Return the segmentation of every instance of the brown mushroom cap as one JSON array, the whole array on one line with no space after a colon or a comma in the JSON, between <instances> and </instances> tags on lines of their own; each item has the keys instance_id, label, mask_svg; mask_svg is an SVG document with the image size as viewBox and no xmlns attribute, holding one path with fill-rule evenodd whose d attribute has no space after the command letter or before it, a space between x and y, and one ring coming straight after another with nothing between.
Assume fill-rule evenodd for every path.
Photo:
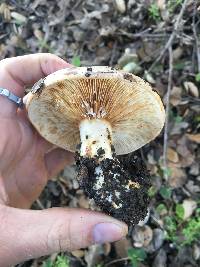
<instances>
[{"instance_id":1,"label":"brown mushroom cap","mask_svg":"<svg viewBox=\"0 0 200 267\"><path fill-rule=\"evenodd\" d=\"M108 67L97 67L76 67L60 70L46 77L37 91L35 86L28 97L26 105L30 120L34 126L42 136L50 142L58 146L71 151L75 151L76 147L80 142L79 125L82 119L102 119L108 121L112 127L113 139L113 144L117 154L125 154L136 150L152 140L158 135L163 127L165 119L165 113L163 105L158 94L154 92L149 84L140 78L132 74L121 71Z\"/></svg>"}]
</instances>

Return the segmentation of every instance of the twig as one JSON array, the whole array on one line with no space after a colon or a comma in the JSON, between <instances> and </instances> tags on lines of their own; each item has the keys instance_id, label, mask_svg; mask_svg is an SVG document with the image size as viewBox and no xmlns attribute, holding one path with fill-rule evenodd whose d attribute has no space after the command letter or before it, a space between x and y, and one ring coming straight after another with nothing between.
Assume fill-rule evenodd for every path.
<instances>
[{"instance_id":1,"label":"twig","mask_svg":"<svg viewBox=\"0 0 200 267\"><path fill-rule=\"evenodd\" d=\"M164 137L163 154L163 160L164 176L165 180L168 180L168 171L167 157L168 139L168 127L169 115L170 97L172 85L172 81L173 65L173 60L172 47L171 45L168 49L169 53L169 68L168 83L166 99L166 116L164 132Z\"/></svg>"},{"instance_id":2,"label":"twig","mask_svg":"<svg viewBox=\"0 0 200 267\"><path fill-rule=\"evenodd\" d=\"M113 64L114 59L116 54L117 42L117 40L116 40L113 45L111 56L109 63L109 66L112 66Z\"/></svg>"},{"instance_id":3,"label":"twig","mask_svg":"<svg viewBox=\"0 0 200 267\"><path fill-rule=\"evenodd\" d=\"M150 33L148 32L152 30L152 28L148 28L140 32L134 33L130 33L123 30L120 30L114 34L116 34L116 36L120 36L123 35L127 37L128 38L134 39L139 38L165 38L169 36L171 34L165 33L164 33L161 31L157 33Z\"/></svg>"},{"instance_id":4,"label":"twig","mask_svg":"<svg viewBox=\"0 0 200 267\"><path fill-rule=\"evenodd\" d=\"M5 33L5 34L0 35L0 40L9 35L9 33Z\"/></svg>"},{"instance_id":5,"label":"twig","mask_svg":"<svg viewBox=\"0 0 200 267\"><path fill-rule=\"evenodd\" d=\"M151 219L158 225L161 230L165 230L159 221L155 216L151 214Z\"/></svg>"},{"instance_id":6,"label":"twig","mask_svg":"<svg viewBox=\"0 0 200 267\"><path fill-rule=\"evenodd\" d=\"M192 23L193 33L195 41L196 50L197 56L197 68L199 74L200 72L200 47L198 38L196 28L195 22L196 14L197 6L197 2L196 0L194 1L193 12L193 18Z\"/></svg>"},{"instance_id":7,"label":"twig","mask_svg":"<svg viewBox=\"0 0 200 267\"><path fill-rule=\"evenodd\" d=\"M123 257L125 258L118 259L111 261L106 264L105 263L105 267L106 267L118 262L125 261L129 260L129 257Z\"/></svg>"},{"instance_id":8,"label":"twig","mask_svg":"<svg viewBox=\"0 0 200 267\"><path fill-rule=\"evenodd\" d=\"M36 202L39 207L41 210L45 209L44 205L42 203L38 198L36 201Z\"/></svg>"},{"instance_id":9,"label":"twig","mask_svg":"<svg viewBox=\"0 0 200 267\"><path fill-rule=\"evenodd\" d=\"M152 30L152 28L148 28L140 32L136 33L130 33L120 29L118 32L119 35L123 35L122 34L128 37L132 38L136 37L140 37L145 34Z\"/></svg>"},{"instance_id":10,"label":"twig","mask_svg":"<svg viewBox=\"0 0 200 267\"><path fill-rule=\"evenodd\" d=\"M185 0L183 3L182 7L178 16L175 23L173 31L170 36L168 40L160 54L153 63L148 70L149 73L161 59L172 44L176 35L177 35L178 29L180 25L180 23L184 13L188 0Z\"/></svg>"}]
</instances>

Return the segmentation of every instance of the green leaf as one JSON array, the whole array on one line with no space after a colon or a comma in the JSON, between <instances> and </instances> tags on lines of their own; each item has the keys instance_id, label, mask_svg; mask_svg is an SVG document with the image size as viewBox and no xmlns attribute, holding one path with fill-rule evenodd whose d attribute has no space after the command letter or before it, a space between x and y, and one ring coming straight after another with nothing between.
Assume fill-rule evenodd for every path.
<instances>
[{"instance_id":1,"label":"green leaf","mask_svg":"<svg viewBox=\"0 0 200 267\"><path fill-rule=\"evenodd\" d=\"M133 257L134 258L130 258L132 267L138 267L138 260L137 259Z\"/></svg>"},{"instance_id":2,"label":"green leaf","mask_svg":"<svg viewBox=\"0 0 200 267\"><path fill-rule=\"evenodd\" d=\"M182 232L184 236L185 240L182 245L189 245L195 241L198 241L200 237L200 217L196 218L194 218L190 220L183 230Z\"/></svg>"},{"instance_id":3,"label":"green leaf","mask_svg":"<svg viewBox=\"0 0 200 267\"><path fill-rule=\"evenodd\" d=\"M79 56L74 56L72 59L72 64L77 67L80 67L81 65L81 61Z\"/></svg>"},{"instance_id":4,"label":"green leaf","mask_svg":"<svg viewBox=\"0 0 200 267\"><path fill-rule=\"evenodd\" d=\"M171 0L167 1L167 8L170 13L173 13L174 12L176 7L177 7L183 3L183 0Z\"/></svg>"},{"instance_id":5,"label":"green leaf","mask_svg":"<svg viewBox=\"0 0 200 267\"><path fill-rule=\"evenodd\" d=\"M46 259L48 260L44 261L42 267L53 267L52 261L50 259Z\"/></svg>"},{"instance_id":6,"label":"green leaf","mask_svg":"<svg viewBox=\"0 0 200 267\"><path fill-rule=\"evenodd\" d=\"M162 186L159 191L160 195L165 199L169 199L171 196L172 192L171 188L166 187Z\"/></svg>"},{"instance_id":7,"label":"green leaf","mask_svg":"<svg viewBox=\"0 0 200 267\"><path fill-rule=\"evenodd\" d=\"M148 196L151 197L155 196L157 192L157 189L153 186L151 186L148 191Z\"/></svg>"},{"instance_id":8,"label":"green leaf","mask_svg":"<svg viewBox=\"0 0 200 267\"><path fill-rule=\"evenodd\" d=\"M164 177L170 177L172 174L172 170L169 168L164 168L162 169Z\"/></svg>"},{"instance_id":9,"label":"green leaf","mask_svg":"<svg viewBox=\"0 0 200 267\"><path fill-rule=\"evenodd\" d=\"M184 216L184 208L181 204L177 204L176 207L175 211L178 218L182 220L183 220Z\"/></svg>"},{"instance_id":10,"label":"green leaf","mask_svg":"<svg viewBox=\"0 0 200 267\"><path fill-rule=\"evenodd\" d=\"M174 121L177 123L179 123L183 121L183 118L181 116L177 115L178 116L174 117Z\"/></svg>"},{"instance_id":11,"label":"green leaf","mask_svg":"<svg viewBox=\"0 0 200 267\"><path fill-rule=\"evenodd\" d=\"M148 10L149 14L150 17L156 21L159 21L161 18L158 5L156 3L152 3L149 8Z\"/></svg>"},{"instance_id":12,"label":"green leaf","mask_svg":"<svg viewBox=\"0 0 200 267\"><path fill-rule=\"evenodd\" d=\"M166 216L164 219L164 226L167 233L166 235L166 239L173 241L171 242L175 242L177 241L177 237L176 233L177 229L177 224L174 218L172 217Z\"/></svg>"},{"instance_id":13,"label":"green leaf","mask_svg":"<svg viewBox=\"0 0 200 267\"><path fill-rule=\"evenodd\" d=\"M175 64L174 65L174 69L179 70L183 70L185 66L185 62L180 62Z\"/></svg>"},{"instance_id":14,"label":"green leaf","mask_svg":"<svg viewBox=\"0 0 200 267\"><path fill-rule=\"evenodd\" d=\"M195 77L196 82L200 82L200 73L197 73Z\"/></svg>"},{"instance_id":15,"label":"green leaf","mask_svg":"<svg viewBox=\"0 0 200 267\"><path fill-rule=\"evenodd\" d=\"M197 208L196 211L197 216L200 216L200 208Z\"/></svg>"},{"instance_id":16,"label":"green leaf","mask_svg":"<svg viewBox=\"0 0 200 267\"><path fill-rule=\"evenodd\" d=\"M62 255L61 256L57 256L56 261L53 267L69 267L69 260L66 256Z\"/></svg>"},{"instance_id":17,"label":"green leaf","mask_svg":"<svg viewBox=\"0 0 200 267\"><path fill-rule=\"evenodd\" d=\"M165 211L167 211L167 207L162 203L160 204L156 207L156 211L160 214Z\"/></svg>"},{"instance_id":18,"label":"green leaf","mask_svg":"<svg viewBox=\"0 0 200 267\"><path fill-rule=\"evenodd\" d=\"M200 115L198 116L199 115L195 116L194 121L198 123L199 121L200 123Z\"/></svg>"},{"instance_id":19,"label":"green leaf","mask_svg":"<svg viewBox=\"0 0 200 267\"><path fill-rule=\"evenodd\" d=\"M144 261L146 259L147 255L144 249L140 248L141 249L137 248L132 248L128 250L128 255L130 259L133 258L138 260L139 261Z\"/></svg>"}]
</instances>

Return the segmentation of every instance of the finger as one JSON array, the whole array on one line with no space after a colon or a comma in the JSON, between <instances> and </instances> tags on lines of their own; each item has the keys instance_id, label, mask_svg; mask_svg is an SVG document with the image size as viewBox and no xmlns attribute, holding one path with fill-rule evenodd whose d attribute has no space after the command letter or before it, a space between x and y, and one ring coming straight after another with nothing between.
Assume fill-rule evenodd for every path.
<instances>
[{"instance_id":1,"label":"finger","mask_svg":"<svg viewBox=\"0 0 200 267\"><path fill-rule=\"evenodd\" d=\"M33 84L41 78L46 76L51 73L59 69L64 68L72 66L71 65L55 55L47 53L40 53L38 54L34 54L5 59L0 62L0 72L1 70L0 86L6 88L10 90L15 94L22 97L24 93L24 86Z\"/></svg>"},{"instance_id":2,"label":"finger","mask_svg":"<svg viewBox=\"0 0 200 267\"><path fill-rule=\"evenodd\" d=\"M19 97L23 97L24 93L24 86L31 85L37 81L41 78L46 76L51 73L63 68L70 67L71 65L55 55L47 53L40 53L38 54L34 54L5 59L0 62L0 74L1 72L0 81L0 87L6 88ZM4 97L0 97L0 103L1 111L3 110L7 115L7 110L8 106L12 106L12 110L17 108L14 103Z\"/></svg>"},{"instance_id":3,"label":"finger","mask_svg":"<svg viewBox=\"0 0 200 267\"><path fill-rule=\"evenodd\" d=\"M57 146L49 142L42 137L39 133L35 133L35 134L37 137L37 150L41 152L41 154L43 154L49 152L57 147ZM34 129L32 124L31 123L28 118L27 111L24 109L18 109L17 112L17 119L22 121L23 123L25 122L28 127L32 129Z\"/></svg>"},{"instance_id":4,"label":"finger","mask_svg":"<svg viewBox=\"0 0 200 267\"><path fill-rule=\"evenodd\" d=\"M10 266L29 259L39 257L61 251L70 251L86 247L95 243L113 242L120 239L127 234L127 226L123 223L114 219L111 217L100 213L87 210L55 208L41 211L21 210L10 208L8 207L0 226L0 244L1 248L0 253L0 266Z\"/></svg>"},{"instance_id":5,"label":"finger","mask_svg":"<svg viewBox=\"0 0 200 267\"><path fill-rule=\"evenodd\" d=\"M58 148L56 148L45 155L45 161L49 177L53 177L55 175L60 171L67 165L72 165L70 164L74 163L74 153Z\"/></svg>"}]
</instances>

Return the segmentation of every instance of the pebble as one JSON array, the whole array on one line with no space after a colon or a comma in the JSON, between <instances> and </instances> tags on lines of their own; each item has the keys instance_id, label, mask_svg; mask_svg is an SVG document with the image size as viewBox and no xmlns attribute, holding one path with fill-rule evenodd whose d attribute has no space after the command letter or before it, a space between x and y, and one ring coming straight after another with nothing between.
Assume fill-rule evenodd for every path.
<instances>
[{"instance_id":1,"label":"pebble","mask_svg":"<svg viewBox=\"0 0 200 267\"><path fill-rule=\"evenodd\" d=\"M149 226L146 225L142 227L136 225L133 231L132 235L134 242L134 246L137 247L147 247L150 243L152 239L153 235L153 231L152 230Z\"/></svg>"},{"instance_id":2,"label":"pebble","mask_svg":"<svg viewBox=\"0 0 200 267\"><path fill-rule=\"evenodd\" d=\"M123 0L115 0L116 7L118 11L122 14L125 13L126 9L125 1Z\"/></svg>"},{"instance_id":3,"label":"pebble","mask_svg":"<svg viewBox=\"0 0 200 267\"><path fill-rule=\"evenodd\" d=\"M184 200L182 205L184 209L184 213L183 220L187 220L192 214L197 207L197 203L194 200L190 199L186 199Z\"/></svg>"},{"instance_id":4,"label":"pebble","mask_svg":"<svg viewBox=\"0 0 200 267\"><path fill-rule=\"evenodd\" d=\"M150 253L152 253L159 249L162 245L164 241L164 233L161 229L157 228L153 230L153 238L149 245L145 250Z\"/></svg>"},{"instance_id":5,"label":"pebble","mask_svg":"<svg viewBox=\"0 0 200 267\"><path fill-rule=\"evenodd\" d=\"M193 248L193 252L192 253L195 260L196 260L200 259L200 244L199 246L196 244L194 244Z\"/></svg>"},{"instance_id":6,"label":"pebble","mask_svg":"<svg viewBox=\"0 0 200 267\"><path fill-rule=\"evenodd\" d=\"M75 40L75 41L80 42L82 42L83 41L85 37L85 33L83 31L76 29L77 30L73 32L73 36Z\"/></svg>"}]
</instances>

